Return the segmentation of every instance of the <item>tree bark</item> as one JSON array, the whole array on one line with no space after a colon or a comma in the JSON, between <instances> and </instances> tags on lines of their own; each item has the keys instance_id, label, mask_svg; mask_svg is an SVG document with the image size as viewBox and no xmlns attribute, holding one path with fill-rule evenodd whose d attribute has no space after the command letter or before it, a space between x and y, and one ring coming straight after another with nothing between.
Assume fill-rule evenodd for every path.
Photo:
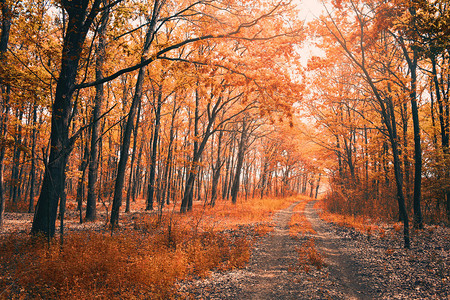
<instances>
[{"instance_id":1,"label":"tree bark","mask_svg":"<svg viewBox=\"0 0 450 300\"><path fill-rule=\"evenodd\" d=\"M319 198L318 197L318 193L320 186L321 177L321 173L319 173L319 174L316 186L315 195L315 199Z\"/></svg>"},{"instance_id":2,"label":"tree bark","mask_svg":"<svg viewBox=\"0 0 450 300\"><path fill-rule=\"evenodd\" d=\"M414 194L413 198L414 218L414 227L421 229L423 228L423 219L421 209L421 190L422 168L422 158L421 139L420 132L419 115L417 103L417 60L418 58L417 49L413 49L412 57L411 59L404 43L403 38L400 37L400 43L411 73L410 84L410 94L411 110L413 121L414 145L414 164L415 168L414 177ZM411 6L410 11L413 16L415 16L415 10Z\"/></svg>"},{"instance_id":3,"label":"tree bark","mask_svg":"<svg viewBox=\"0 0 450 300\"><path fill-rule=\"evenodd\" d=\"M138 104L142 98L142 91L145 75L145 65L139 69L135 89L135 93L131 105L129 114L127 120L120 153L120 157L117 169L117 175L114 190L114 194L110 222L113 229L118 223L120 206L122 205L122 192L124 184L126 166L128 158L128 153L130 145L131 135L132 130ZM152 17L146 34L143 52L141 59L143 63L147 58L149 49L154 37L157 21L161 7L161 3L157 0L154 4Z\"/></svg>"},{"instance_id":4,"label":"tree bark","mask_svg":"<svg viewBox=\"0 0 450 300\"><path fill-rule=\"evenodd\" d=\"M77 204L77 210L79 210L80 214L80 223L82 223L82 204L85 192L85 181L86 169L88 165L89 161L89 147L88 138L86 138L85 146L83 148L83 156L82 160L78 169L79 172L81 172L81 175L78 180L77 187L77 192L76 196Z\"/></svg>"},{"instance_id":5,"label":"tree bark","mask_svg":"<svg viewBox=\"0 0 450 300\"><path fill-rule=\"evenodd\" d=\"M442 96L441 89L438 78L437 69L437 64L436 57L432 53L430 58L432 65L432 78L435 88L436 99L438 107L438 113L440 128L441 137L442 149L444 156L444 166L445 168L444 173L447 180L450 176L447 165L447 158L450 151L449 146L450 142L450 138L449 121L447 115L449 110L448 105L445 100ZM450 189L447 188L444 190L446 201L447 219L450 220Z\"/></svg>"},{"instance_id":6,"label":"tree bark","mask_svg":"<svg viewBox=\"0 0 450 300\"><path fill-rule=\"evenodd\" d=\"M156 168L157 148L159 139L160 119L161 115L162 97L162 85L160 85L158 90L156 107L155 112L155 122L153 138L152 145L152 149L150 170L148 186L147 195L147 203L146 210L153 210L154 196L155 186L156 188L155 180Z\"/></svg>"},{"instance_id":7,"label":"tree bark","mask_svg":"<svg viewBox=\"0 0 450 300\"><path fill-rule=\"evenodd\" d=\"M167 151L167 158L166 158L164 174L163 179L164 180L163 184L161 201L166 203L168 205L170 204L170 200L169 193L171 177L172 163L172 157L174 137L174 124L176 115L178 110L177 105L176 97L175 95L173 102L172 116L170 128L169 139L169 143ZM167 195L167 201L166 198L166 193Z\"/></svg>"},{"instance_id":8,"label":"tree bark","mask_svg":"<svg viewBox=\"0 0 450 300\"><path fill-rule=\"evenodd\" d=\"M127 193L126 200L126 205L125 212L128 213L130 212L130 203L133 191L133 187L136 185L133 185L133 179L135 176L134 171L133 173L135 163L137 146L138 135L139 123L141 111L141 107L142 105L140 101L139 105L135 124L133 132L134 139L133 142L133 150L130 167L130 173L129 177ZM138 172L139 167L138 165L137 170ZM142 149L140 146L140 150Z\"/></svg>"},{"instance_id":9,"label":"tree bark","mask_svg":"<svg viewBox=\"0 0 450 300\"><path fill-rule=\"evenodd\" d=\"M102 113L102 109L104 100L104 88L103 83L95 86L96 93L94 100L94 106L92 114L92 120L91 135L89 159L88 178L88 189L86 204L86 214L85 219L88 221L95 221L97 217L97 211L96 207L97 203L97 194L98 186L97 188L99 160L99 134L100 124L99 119ZM110 10L109 8L103 11L98 32L99 39L98 40L98 44L96 50L96 68L95 72L96 80L99 80L103 78L103 73L105 56L106 42L105 37L107 24L108 24ZM103 0L103 5L107 6L107 0Z\"/></svg>"},{"instance_id":10,"label":"tree bark","mask_svg":"<svg viewBox=\"0 0 450 300\"><path fill-rule=\"evenodd\" d=\"M16 113L16 117L18 121L17 125L14 139L13 162L11 173L10 195L11 201L13 205L17 205L18 200L20 192L20 186L21 186L20 182L21 180L19 174L20 159L21 155L22 133L22 125L23 112L17 107Z\"/></svg>"},{"instance_id":11,"label":"tree bark","mask_svg":"<svg viewBox=\"0 0 450 300\"><path fill-rule=\"evenodd\" d=\"M30 181L30 185L29 202L28 213L30 213L34 212L34 190L36 179L36 150L37 128L37 105L35 104L33 108L33 120L32 139L31 158Z\"/></svg>"},{"instance_id":12,"label":"tree bark","mask_svg":"<svg viewBox=\"0 0 450 300\"><path fill-rule=\"evenodd\" d=\"M212 128L216 118L219 111L223 107L221 104L221 97L219 97L218 101L214 104L212 110L209 103L207 106L208 114L208 120L207 125L203 134L202 140L198 147L194 153L191 164L188 171L184 194L181 205L180 210L181 213L185 213L192 209L192 203L193 189L196 175L198 171L198 163L203 152L207 142L212 133L213 133Z\"/></svg>"},{"instance_id":13,"label":"tree bark","mask_svg":"<svg viewBox=\"0 0 450 300\"><path fill-rule=\"evenodd\" d=\"M64 38L60 73L57 83L54 100L52 107L49 160L46 166L40 194L37 204L32 226L31 234L36 234L41 233L50 237L54 237L58 203L64 189L65 168L72 146L69 137L69 129L73 106L71 101L74 90L76 78L78 72L79 62L87 33L95 17L98 13L101 0L94 0L91 7L91 11L88 13L88 6L90 1L84 0L76 3L66 1L62 2L63 8L68 12L69 18Z\"/></svg>"},{"instance_id":14,"label":"tree bark","mask_svg":"<svg viewBox=\"0 0 450 300\"><path fill-rule=\"evenodd\" d=\"M242 122L242 129L241 138L239 143L237 156L236 171L233 181L233 184L231 190L232 203L235 204L237 203L237 198L239 190L240 180L240 176L243 164L245 151L246 151L247 133L248 127L247 129L247 124L245 118Z\"/></svg>"},{"instance_id":15,"label":"tree bark","mask_svg":"<svg viewBox=\"0 0 450 300\"><path fill-rule=\"evenodd\" d=\"M9 6L5 0L0 0L1 9L2 15L1 24L0 47L0 62L2 65L6 65L6 59L5 55L7 51L9 39L11 23L12 14ZM9 112L10 88L9 84L7 83L7 79L2 76L0 79L0 84L2 101L0 125L0 133L3 138L7 131L7 121ZM3 177L5 150L6 150L3 144L0 149L0 228L3 224L3 220L5 205L4 188Z\"/></svg>"},{"instance_id":16,"label":"tree bark","mask_svg":"<svg viewBox=\"0 0 450 300\"><path fill-rule=\"evenodd\" d=\"M220 172L223 165L223 163L221 159L221 146L223 134L223 131L220 131L219 134L217 144L218 142L217 151L217 159L212 171L213 175L211 187L211 197L210 204L213 208L215 206L215 202L217 197L218 184L220 176Z\"/></svg>"}]
</instances>

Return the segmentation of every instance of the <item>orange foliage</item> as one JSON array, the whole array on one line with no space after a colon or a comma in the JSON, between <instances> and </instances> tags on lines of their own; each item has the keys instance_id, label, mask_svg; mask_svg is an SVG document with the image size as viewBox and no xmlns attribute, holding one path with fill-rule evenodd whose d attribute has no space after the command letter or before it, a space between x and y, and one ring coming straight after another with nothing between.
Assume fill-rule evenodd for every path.
<instances>
[{"instance_id":1,"label":"orange foliage","mask_svg":"<svg viewBox=\"0 0 450 300\"><path fill-rule=\"evenodd\" d=\"M327 211L322 211L321 216L325 221L333 223L338 225L355 229L360 232L368 235L369 236L376 235L380 238L384 238L386 234L385 230L377 225L373 224L373 220L365 216L359 215L347 215L343 214L331 213Z\"/></svg>"},{"instance_id":2,"label":"orange foliage","mask_svg":"<svg viewBox=\"0 0 450 300\"><path fill-rule=\"evenodd\" d=\"M316 248L314 239L311 238L306 242L296 249L299 256L299 267L308 274L311 265L315 267L319 270L326 266L323 256L318 252Z\"/></svg>"}]
</instances>

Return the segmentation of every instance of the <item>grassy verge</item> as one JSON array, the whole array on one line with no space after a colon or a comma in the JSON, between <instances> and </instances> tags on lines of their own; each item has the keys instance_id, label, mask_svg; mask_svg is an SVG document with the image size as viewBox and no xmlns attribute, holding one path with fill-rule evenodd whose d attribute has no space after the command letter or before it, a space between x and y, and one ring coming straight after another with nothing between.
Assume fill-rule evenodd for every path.
<instances>
[{"instance_id":1,"label":"grassy verge","mask_svg":"<svg viewBox=\"0 0 450 300\"><path fill-rule=\"evenodd\" d=\"M312 199L306 196L302 196L301 198L300 196L301 201L294 209L289 225L290 231L290 235L292 236L303 235L310 233L310 234L314 234L316 233L311 226L311 225L307 220L304 214L305 207L308 202L313 200Z\"/></svg>"},{"instance_id":2,"label":"grassy verge","mask_svg":"<svg viewBox=\"0 0 450 300\"><path fill-rule=\"evenodd\" d=\"M325 210L326 209L321 209L320 216L324 221L329 222L345 227L352 228L362 233L369 235L376 235L382 239L386 234L385 229L375 224L374 220L370 218L363 216L346 215L344 214L331 213ZM393 227L396 232L400 231L403 226L399 223L394 223ZM317 202L317 208L323 208L323 202Z\"/></svg>"},{"instance_id":3,"label":"grassy verge","mask_svg":"<svg viewBox=\"0 0 450 300\"><path fill-rule=\"evenodd\" d=\"M302 201L295 207L289 224L290 230L290 236L298 238L301 244L295 249L298 255L298 262L294 269L301 270L308 273L313 266L320 270L326 265L323 257L316 247L314 238L307 236L308 234L317 234L307 219L304 213L305 208L308 202L312 201L314 200L306 196L299 198Z\"/></svg>"}]
</instances>

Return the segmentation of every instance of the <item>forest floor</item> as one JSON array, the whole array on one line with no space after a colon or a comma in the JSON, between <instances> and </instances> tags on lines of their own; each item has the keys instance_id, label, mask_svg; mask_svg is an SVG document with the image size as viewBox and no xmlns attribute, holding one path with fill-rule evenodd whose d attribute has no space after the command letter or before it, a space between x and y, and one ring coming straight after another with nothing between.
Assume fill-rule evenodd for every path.
<instances>
[{"instance_id":1,"label":"forest floor","mask_svg":"<svg viewBox=\"0 0 450 300\"><path fill-rule=\"evenodd\" d=\"M303 211L295 212L294 208L299 203L294 203L288 208L279 212L274 216L275 228L273 232L266 235L255 245L249 264L246 268L227 272L215 272L205 279L183 282L179 286L180 294L189 299L450 299L450 228L434 226L426 226L424 230L412 232L412 249L403 249L401 230L396 225L378 224L376 232L362 232L353 228L341 226L323 221L314 207L315 201L309 201ZM289 233L289 221L292 215L297 213L304 214L313 230L293 235Z\"/></svg>"},{"instance_id":2,"label":"forest floor","mask_svg":"<svg viewBox=\"0 0 450 300\"><path fill-rule=\"evenodd\" d=\"M398 224L389 224L364 219L364 225L352 224L351 218L322 213L316 202L298 198L292 200L290 206L275 213L272 219L273 230L265 234L258 234L255 225L244 225L235 227L219 226L218 230L235 239L243 235L252 241L250 261L245 266L232 269L207 271L200 277L191 276L177 283L174 292L169 298L182 299L450 299L450 228L446 227L426 225L424 230L412 230L412 249L403 249L402 227ZM20 213L6 213L6 221L0 235L13 232L26 234L30 231L32 215ZM100 213L99 222L78 224L77 214L74 210L69 216L66 226L67 231L104 231L107 215ZM127 217L121 228L131 227L141 217L141 213L136 212ZM217 217L209 217L216 222L226 222ZM247 212L243 210L235 213L240 217Z\"/></svg>"}]
</instances>

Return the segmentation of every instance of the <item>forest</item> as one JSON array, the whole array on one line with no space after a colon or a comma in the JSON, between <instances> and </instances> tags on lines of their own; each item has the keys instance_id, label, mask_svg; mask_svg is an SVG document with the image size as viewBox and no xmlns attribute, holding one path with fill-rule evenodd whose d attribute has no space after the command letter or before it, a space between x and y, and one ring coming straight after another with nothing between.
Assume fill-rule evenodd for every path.
<instances>
[{"instance_id":1,"label":"forest","mask_svg":"<svg viewBox=\"0 0 450 300\"><path fill-rule=\"evenodd\" d=\"M87 299L95 292L98 298L195 298L191 292L175 292L179 282L246 267L254 259L254 245L287 224L291 236L308 236L321 229L312 211L320 211L320 218L337 226L348 226L369 236L386 236L381 224L390 224L399 251L419 251L427 232L441 236L433 253L441 287L433 287L439 299L450 295L449 227L450 223L450 4L449 0L335 0L319 2L320 14L306 17L302 1L286 0L235 1L231 0L0 0L0 245L0 299L68 298ZM325 243L309 239L297 250L299 264L306 273L324 268L333 275L334 270L323 261ZM348 295L321 294L316 298L346 299ZM293 215L290 221L277 217L282 209ZM209 295L197 294L200 299L217 299ZM338 220L350 220L351 225L341 225ZM248 293L249 298L266 299ZM373 291L370 298L382 297Z\"/></svg>"}]
</instances>

